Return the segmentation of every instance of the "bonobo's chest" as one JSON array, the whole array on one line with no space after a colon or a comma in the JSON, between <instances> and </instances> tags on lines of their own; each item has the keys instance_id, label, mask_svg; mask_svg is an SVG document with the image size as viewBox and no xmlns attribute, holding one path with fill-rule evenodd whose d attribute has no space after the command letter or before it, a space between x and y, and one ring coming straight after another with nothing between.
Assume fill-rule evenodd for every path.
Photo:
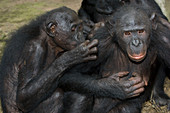
<instances>
[{"instance_id":1,"label":"bonobo's chest","mask_svg":"<svg viewBox=\"0 0 170 113\"><path fill-rule=\"evenodd\" d=\"M142 76L147 76L147 78L149 78L152 65L155 61L156 57L156 52L148 51L148 54L145 59L141 62L137 63L130 60L127 55L122 52L121 51L121 50L117 48L113 51L115 52L111 55L109 57L102 68L101 72L103 77L107 77L117 73L120 72L128 71L130 73L134 73L133 72L137 73ZM131 76L130 74L128 75Z\"/></svg>"}]
</instances>

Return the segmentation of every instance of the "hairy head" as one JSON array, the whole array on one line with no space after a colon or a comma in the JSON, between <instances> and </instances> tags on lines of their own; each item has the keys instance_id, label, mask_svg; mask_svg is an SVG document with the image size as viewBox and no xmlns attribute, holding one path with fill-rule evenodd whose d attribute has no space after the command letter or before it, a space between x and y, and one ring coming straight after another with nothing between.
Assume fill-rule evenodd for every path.
<instances>
[{"instance_id":1,"label":"hairy head","mask_svg":"<svg viewBox=\"0 0 170 113\"><path fill-rule=\"evenodd\" d=\"M48 35L52 38L54 38L55 43L62 48L68 50L72 49L85 40L85 37L84 39L82 31L83 29L82 24L82 20L79 19L78 16L75 11L72 10L66 7L62 7L58 9L53 13L49 15L45 22L45 29Z\"/></svg>"},{"instance_id":2,"label":"hairy head","mask_svg":"<svg viewBox=\"0 0 170 113\"><path fill-rule=\"evenodd\" d=\"M150 38L152 27L152 22L149 16L139 7L135 5L125 5L125 6L118 10L112 17L110 21L114 26L116 38L118 44L121 48L127 55L132 61L139 62L143 60L146 56L147 54L147 50L149 46L150 42Z\"/></svg>"}]
</instances>

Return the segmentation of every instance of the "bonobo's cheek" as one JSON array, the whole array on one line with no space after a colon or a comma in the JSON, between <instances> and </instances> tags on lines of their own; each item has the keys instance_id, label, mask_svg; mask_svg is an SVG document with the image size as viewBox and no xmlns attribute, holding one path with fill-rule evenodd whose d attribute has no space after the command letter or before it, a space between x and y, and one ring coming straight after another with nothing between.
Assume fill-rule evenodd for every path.
<instances>
[{"instance_id":1,"label":"bonobo's cheek","mask_svg":"<svg viewBox=\"0 0 170 113\"><path fill-rule=\"evenodd\" d=\"M148 47L144 46L141 48L133 48L129 46L127 49L127 53L129 58L133 61L138 62L140 62L145 59L147 52L147 48Z\"/></svg>"}]
</instances>

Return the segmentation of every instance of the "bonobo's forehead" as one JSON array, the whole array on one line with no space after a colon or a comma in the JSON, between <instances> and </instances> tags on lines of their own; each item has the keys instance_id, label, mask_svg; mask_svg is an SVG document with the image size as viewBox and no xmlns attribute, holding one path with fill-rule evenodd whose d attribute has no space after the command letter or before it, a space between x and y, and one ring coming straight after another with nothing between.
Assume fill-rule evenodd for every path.
<instances>
[{"instance_id":1,"label":"bonobo's forehead","mask_svg":"<svg viewBox=\"0 0 170 113\"><path fill-rule=\"evenodd\" d=\"M111 19L111 23L115 24L117 28L122 28L117 30L119 30L119 31L124 29L131 30L144 29L149 30L151 27L151 22L149 16L141 7L137 5L132 4L130 5L125 5L116 11L115 14L112 15Z\"/></svg>"},{"instance_id":2,"label":"bonobo's forehead","mask_svg":"<svg viewBox=\"0 0 170 113\"><path fill-rule=\"evenodd\" d=\"M50 21L55 22L53 23L57 23L58 27L64 31L70 31L71 26L74 24L82 23L81 22L81 21L78 17L78 16L75 11L71 10L61 10L63 11L54 12L56 13L52 14L49 20Z\"/></svg>"},{"instance_id":3,"label":"bonobo's forehead","mask_svg":"<svg viewBox=\"0 0 170 113\"><path fill-rule=\"evenodd\" d=\"M64 21L72 23L72 22L77 21L79 20L78 15L77 17L76 13L72 12L57 12L54 16L56 21Z\"/></svg>"},{"instance_id":4,"label":"bonobo's forehead","mask_svg":"<svg viewBox=\"0 0 170 113\"><path fill-rule=\"evenodd\" d=\"M134 30L137 25L139 29L142 29L142 27L144 27L150 24L150 21L147 15L141 11L129 10L129 12L128 12L123 15L122 16L120 19L121 26L124 27L134 27ZM141 28L139 28L140 26Z\"/></svg>"}]
</instances>

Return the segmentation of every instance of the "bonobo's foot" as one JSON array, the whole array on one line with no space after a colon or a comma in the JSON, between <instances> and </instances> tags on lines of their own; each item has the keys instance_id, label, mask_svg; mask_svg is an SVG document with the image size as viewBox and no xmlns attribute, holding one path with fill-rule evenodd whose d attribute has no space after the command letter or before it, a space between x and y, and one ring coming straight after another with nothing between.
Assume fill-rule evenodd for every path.
<instances>
[{"instance_id":1,"label":"bonobo's foot","mask_svg":"<svg viewBox=\"0 0 170 113\"><path fill-rule=\"evenodd\" d=\"M155 91L157 90L153 91L153 99L156 103L158 105L162 106L167 105L168 111L170 111L170 97L169 99L168 95L165 94L164 91Z\"/></svg>"}]
</instances>

